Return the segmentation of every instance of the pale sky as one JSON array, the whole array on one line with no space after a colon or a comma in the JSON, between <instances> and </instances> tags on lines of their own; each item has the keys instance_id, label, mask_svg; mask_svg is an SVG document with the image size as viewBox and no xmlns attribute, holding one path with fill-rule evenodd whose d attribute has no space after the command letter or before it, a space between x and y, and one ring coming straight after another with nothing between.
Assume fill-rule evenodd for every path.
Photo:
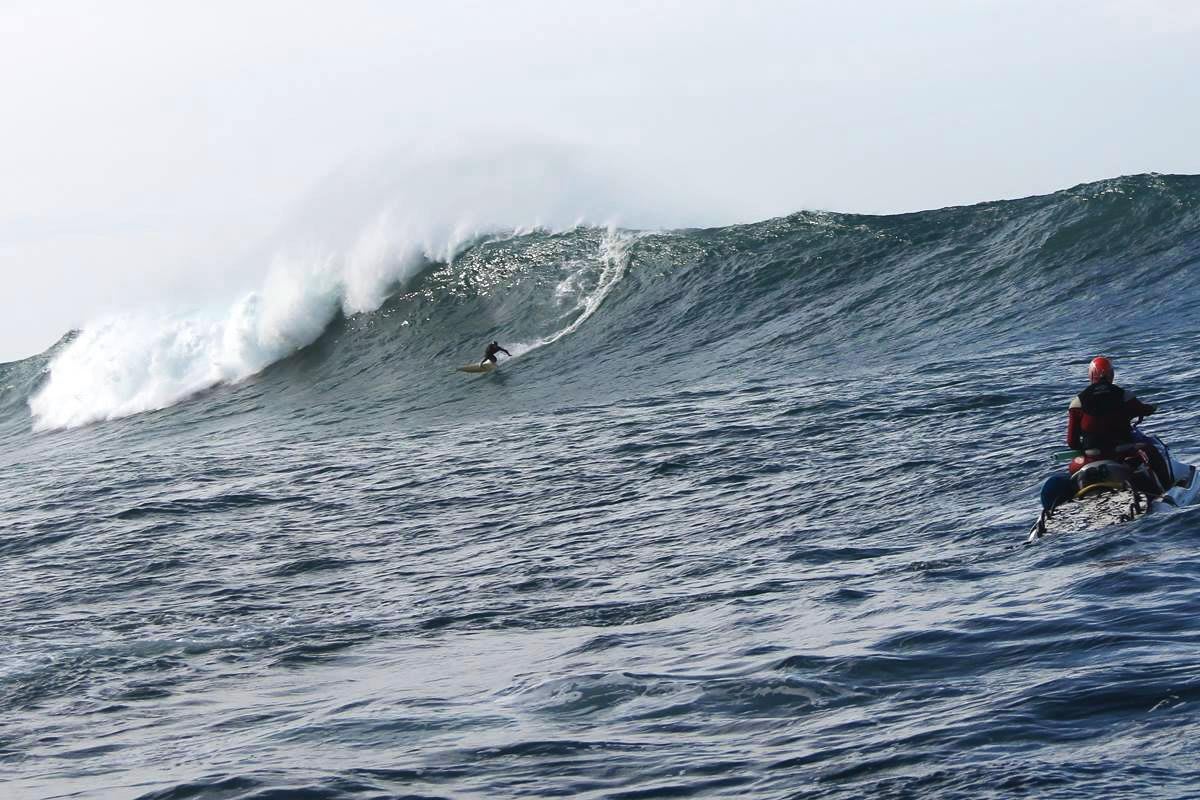
<instances>
[{"instance_id":1,"label":"pale sky","mask_svg":"<svg viewBox=\"0 0 1200 800\"><path fill-rule=\"evenodd\" d=\"M564 215L636 226L721 224L754 220L807 208L877 213L914 210L1048 192L1085 181L1139 172L1200 173L1200 3L1177 0L818 2L228 2L0 2L0 362L32 355L97 315L145 307L221 301L259 285L275 247L328 217L352 217L402 191L405 205L452 226L458 213L510 224L516 208L535 224ZM492 173L520 202L463 180L464 171Z\"/></svg>"}]
</instances>

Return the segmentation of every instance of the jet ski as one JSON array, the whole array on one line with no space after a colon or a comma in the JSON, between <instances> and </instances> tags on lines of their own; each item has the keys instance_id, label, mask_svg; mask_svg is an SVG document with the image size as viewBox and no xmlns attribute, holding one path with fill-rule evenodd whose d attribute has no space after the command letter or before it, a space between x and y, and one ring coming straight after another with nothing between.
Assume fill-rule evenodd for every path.
<instances>
[{"instance_id":1,"label":"jet ski","mask_svg":"<svg viewBox=\"0 0 1200 800\"><path fill-rule=\"evenodd\" d=\"M1042 509L1039 517L1030 530L1028 541L1033 542L1050 533L1089 530L1129 521L1149 513L1191 505L1200 499L1200 472L1196 467L1175 460L1164 442L1157 436L1139 432L1138 441L1117 446L1111 453L1098 450L1068 451L1071 456L1067 474L1054 474L1043 483L1040 494Z\"/></svg>"}]
</instances>

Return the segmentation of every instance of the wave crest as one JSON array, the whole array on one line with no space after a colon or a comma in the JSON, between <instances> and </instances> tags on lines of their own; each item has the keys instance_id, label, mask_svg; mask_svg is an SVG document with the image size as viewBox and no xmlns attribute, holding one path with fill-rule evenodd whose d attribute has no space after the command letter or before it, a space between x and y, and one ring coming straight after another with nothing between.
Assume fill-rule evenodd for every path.
<instances>
[{"instance_id":1,"label":"wave crest","mask_svg":"<svg viewBox=\"0 0 1200 800\"><path fill-rule=\"evenodd\" d=\"M381 226L372 226L346 255L313 252L303 257L292 255L276 257L260 290L246 294L225 309L204 309L181 313L138 313L107 317L89 325L51 362L45 384L29 400L35 430L67 428L164 408L215 385L241 381L316 341L339 312L350 314L374 310L386 299L388 289L426 261L423 249L384 237Z\"/></svg>"}]
</instances>

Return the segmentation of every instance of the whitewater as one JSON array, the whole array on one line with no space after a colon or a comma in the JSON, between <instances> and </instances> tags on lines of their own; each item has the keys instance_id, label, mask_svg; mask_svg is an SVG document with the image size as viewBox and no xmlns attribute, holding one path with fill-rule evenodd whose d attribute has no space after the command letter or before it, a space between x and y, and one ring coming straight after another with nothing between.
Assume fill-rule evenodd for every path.
<instances>
[{"instance_id":1,"label":"whitewater","mask_svg":"<svg viewBox=\"0 0 1200 800\"><path fill-rule=\"evenodd\" d=\"M1200 176L1135 175L1040 196L883 217L814 211L724 228L636 230L516 207L497 221L436 207L420 220L394 208L348 217L341 235L280 250L259 286L220 305L116 313L69 333L46 353L0 367L0 753L5 798L149 798L682 797L1195 797L1200 784L1197 513L1191 510L1024 544L1066 420L1092 355L1110 356L1120 382L1161 408L1152 425L1182 461L1200 461L1195 327L1200 259ZM495 338L515 355L489 376L454 372Z\"/></svg>"}]
</instances>

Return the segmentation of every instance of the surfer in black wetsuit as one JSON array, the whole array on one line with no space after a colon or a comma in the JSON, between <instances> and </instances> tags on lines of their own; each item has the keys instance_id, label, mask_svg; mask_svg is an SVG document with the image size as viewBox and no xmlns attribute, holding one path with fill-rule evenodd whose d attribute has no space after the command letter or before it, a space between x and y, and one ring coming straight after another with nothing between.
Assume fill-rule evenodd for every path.
<instances>
[{"instance_id":1,"label":"surfer in black wetsuit","mask_svg":"<svg viewBox=\"0 0 1200 800\"><path fill-rule=\"evenodd\" d=\"M497 341L493 341L486 347L484 359L479 363L481 367L490 362L494 364L497 362L497 353L502 352L507 356L512 357L510 353L499 345Z\"/></svg>"}]
</instances>

